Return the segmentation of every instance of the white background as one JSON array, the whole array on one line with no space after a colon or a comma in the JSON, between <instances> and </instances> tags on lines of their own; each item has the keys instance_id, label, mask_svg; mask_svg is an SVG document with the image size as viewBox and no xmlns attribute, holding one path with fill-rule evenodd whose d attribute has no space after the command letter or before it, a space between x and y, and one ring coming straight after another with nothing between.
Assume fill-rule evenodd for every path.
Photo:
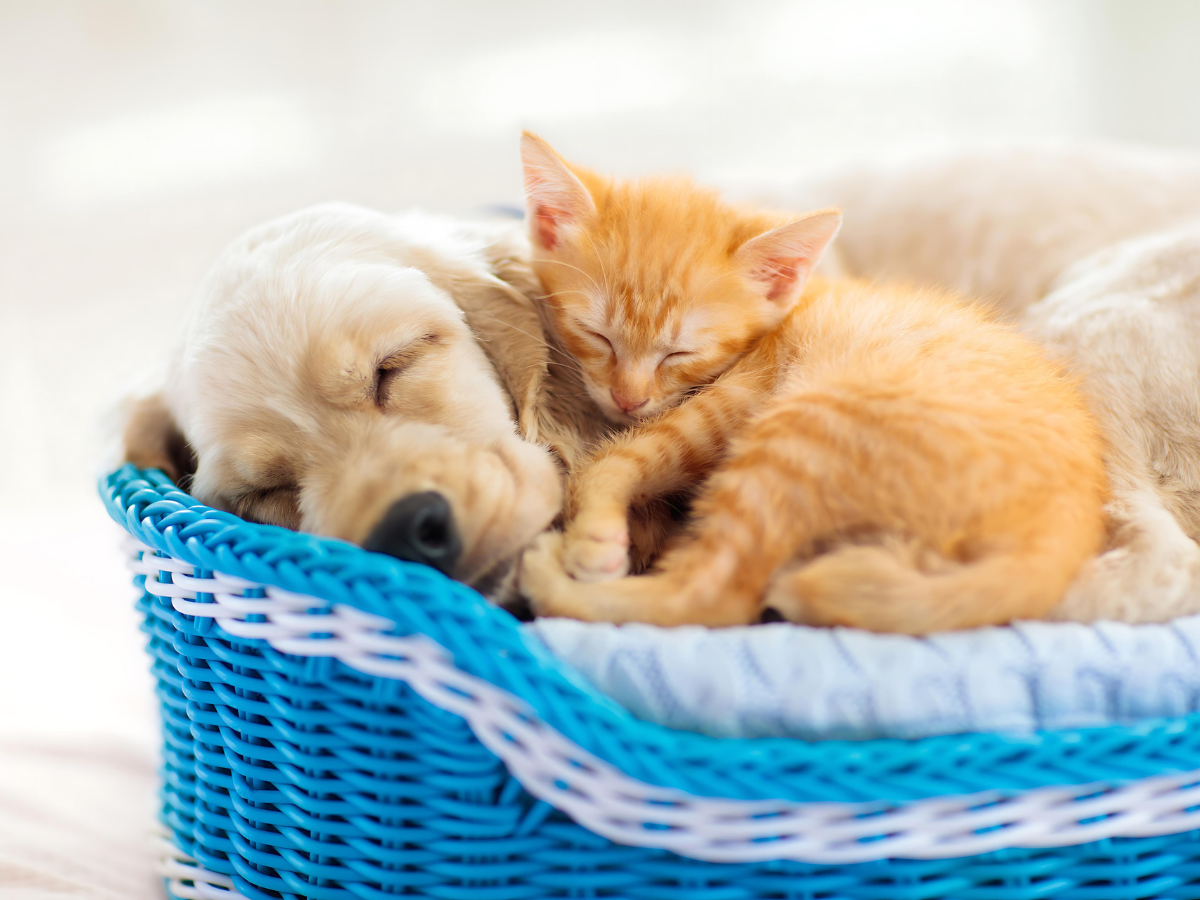
<instances>
[{"instance_id":1,"label":"white background","mask_svg":"<svg viewBox=\"0 0 1200 900\"><path fill-rule=\"evenodd\" d=\"M492 203L520 201L516 139L521 126L535 129L570 157L620 174L686 168L706 177L787 173L895 148L1027 136L1090 137L1179 146L1200 144L1200 4L1182 0L857 0L658 3L626 0L581 5L520 2L47 2L0 0L0 749L97 746L147 766L156 737L152 703L126 579L94 487L104 456L103 415L132 382L165 357L194 283L222 245L248 226L306 204L336 197L387 209L416 205L469 213Z\"/></svg>"}]
</instances>

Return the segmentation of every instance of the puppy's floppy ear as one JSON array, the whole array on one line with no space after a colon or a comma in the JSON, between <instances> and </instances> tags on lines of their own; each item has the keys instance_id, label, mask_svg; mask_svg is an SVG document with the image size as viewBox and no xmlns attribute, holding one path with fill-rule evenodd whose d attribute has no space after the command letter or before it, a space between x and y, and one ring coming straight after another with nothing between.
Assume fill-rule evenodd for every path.
<instances>
[{"instance_id":1,"label":"puppy's floppy ear","mask_svg":"<svg viewBox=\"0 0 1200 900\"><path fill-rule=\"evenodd\" d=\"M458 223L453 226L457 237L478 254L474 259L430 253L421 261L421 268L434 284L446 291L458 306L514 404L520 434L528 440L549 445L565 459L576 459L583 451L573 448L579 441L568 424L561 423L549 408L545 387L551 355L537 299L544 291L532 268L529 245L518 226L512 223Z\"/></svg>"},{"instance_id":2,"label":"puppy's floppy ear","mask_svg":"<svg viewBox=\"0 0 1200 900\"><path fill-rule=\"evenodd\" d=\"M521 140L521 153L530 240L537 249L553 251L562 241L566 231L577 226L596 209L593 198L583 183L562 158L544 141L529 132L523 132Z\"/></svg>"},{"instance_id":3,"label":"puppy's floppy ear","mask_svg":"<svg viewBox=\"0 0 1200 900\"><path fill-rule=\"evenodd\" d=\"M549 360L549 356L539 314L532 299L541 293L541 285L533 271L528 256L528 247L510 229L496 234L484 254L493 279L476 296L459 301L470 326L480 338L484 350L495 366L515 405L520 431L527 439L538 441L542 426L543 388Z\"/></svg>"},{"instance_id":4,"label":"puppy's floppy ear","mask_svg":"<svg viewBox=\"0 0 1200 900\"><path fill-rule=\"evenodd\" d=\"M790 307L798 298L812 270L820 260L826 248L836 235L841 225L841 211L832 209L814 212L798 220L763 233L745 242L733 255L744 275L761 288L767 299L784 307Z\"/></svg>"},{"instance_id":5,"label":"puppy's floppy ear","mask_svg":"<svg viewBox=\"0 0 1200 900\"><path fill-rule=\"evenodd\" d=\"M578 424L559 417L551 407L553 399L548 392L549 369L554 351L545 335L541 304L535 304L532 299L542 295L543 289L528 258L528 245L518 240L501 240L490 245L488 253L489 265L496 278L505 285L504 299L484 321L476 315L474 328L484 339L484 348L500 373L517 409L519 430L524 438L547 445L557 455L569 472L585 458L586 448Z\"/></svg>"},{"instance_id":6,"label":"puppy's floppy ear","mask_svg":"<svg viewBox=\"0 0 1200 900\"><path fill-rule=\"evenodd\" d=\"M123 436L123 449L125 460L140 468L158 468L177 484L195 473L197 460L194 451L177 425L161 393L133 401L128 407Z\"/></svg>"}]
</instances>

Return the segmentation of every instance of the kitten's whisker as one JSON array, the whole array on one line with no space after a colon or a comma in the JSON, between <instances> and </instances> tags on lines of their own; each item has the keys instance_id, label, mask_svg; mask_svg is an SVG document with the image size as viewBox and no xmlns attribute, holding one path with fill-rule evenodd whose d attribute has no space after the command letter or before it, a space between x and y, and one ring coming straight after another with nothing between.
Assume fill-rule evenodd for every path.
<instances>
[{"instance_id":1,"label":"kitten's whisker","mask_svg":"<svg viewBox=\"0 0 1200 900\"><path fill-rule=\"evenodd\" d=\"M694 293L699 294L704 293L709 287L721 278L724 277L724 273L719 272L715 275L698 290Z\"/></svg>"},{"instance_id":2,"label":"kitten's whisker","mask_svg":"<svg viewBox=\"0 0 1200 900\"><path fill-rule=\"evenodd\" d=\"M548 361L547 366L557 366L562 368L566 368L582 377L585 373L578 366L572 365L568 362L558 361Z\"/></svg>"},{"instance_id":3,"label":"kitten's whisker","mask_svg":"<svg viewBox=\"0 0 1200 900\"><path fill-rule=\"evenodd\" d=\"M547 349L551 355L557 355L563 358L566 362L557 362L552 359L547 358L547 366L552 364L561 366L568 365L576 370L581 375L585 374L582 367L562 349L548 341L544 337L529 332L497 316L487 313L483 313L490 319L528 337ZM483 342L487 342L487 338L477 335L477 339Z\"/></svg>"},{"instance_id":4,"label":"kitten's whisker","mask_svg":"<svg viewBox=\"0 0 1200 900\"><path fill-rule=\"evenodd\" d=\"M556 349L553 345L546 341L543 336L539 336L524 330L502 318L488 313L484 313L487 317L528 337L545 347L552 350ZM476 336L481 340L487 340L480 336Z\"/></svg>"},{"instance_id":5,"label":"kitten's whisker","mask_svg":"<svg viewBox=\"0 0 1200 900\"><path fill-rule=\"evenodd\" d=\"M543 299L547 299L569 294L578 294L586 297L590 296L585 291L577 290L560 290L543 295Z\"/></svg>"},{"instance_id":6,"label":"kitten's whisker","mask_svg":"<svg viewBox=\"0 0 1200 900\"><path fill-rule=\"evenodd\" d=\"M600 289L600 285L598 285L593 277L585 271L577 266L558 260L545 259L538 262L557 264L575 270L589 280L594 288ZM606 282L605 288L608 288Z\"/></svg>"}]
</instances>

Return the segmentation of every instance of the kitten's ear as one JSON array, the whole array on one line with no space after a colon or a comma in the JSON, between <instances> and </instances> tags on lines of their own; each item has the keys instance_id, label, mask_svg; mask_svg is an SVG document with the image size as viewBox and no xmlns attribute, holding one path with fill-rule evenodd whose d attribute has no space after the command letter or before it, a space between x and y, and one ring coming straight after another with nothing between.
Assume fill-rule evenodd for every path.
<instances>
[{"instance_id":1,"label":"kitten's ear","mask_svg":"<svg viewBox=\"0 0 1200 900\"><path fill-rule=\"evenodd\" d=\"M521 152L524 174L524 184L530 237L535 247L549 251L554 249L562 241L564 229L578 224L595 210L594 202L588 190L557 153L539 137L524 131L521 140Z\"/></svg>"},{"instance_id":2,"label":"kitten's ear","mask_svg":"<svg viewBox=\"0 0 1200 900\"><path fill-rule=\"evenodd\" d=\"M774 229L749 240L736 251L735 258L746 276L763 287L769 300L788 306L796 301L811 272L841 226L841 213L837 210L824 210L810 214L799 220Z\"/></svg>"}]
</instances>

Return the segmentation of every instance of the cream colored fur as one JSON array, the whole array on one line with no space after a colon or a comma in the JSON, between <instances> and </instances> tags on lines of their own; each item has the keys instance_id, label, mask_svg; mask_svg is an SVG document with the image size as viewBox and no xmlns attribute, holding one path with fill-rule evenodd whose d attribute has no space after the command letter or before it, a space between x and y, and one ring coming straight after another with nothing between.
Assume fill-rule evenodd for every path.
<instances>
[{"instance_id":1,"label":"cream colored fur","mask_svg":"<svg viewBox=\"0 0 1200 900\"><path fill-rule=\"evenodd\" d=\"M1066 268L1094 252L1128 238L1158 231L1200 213L1200 155L1093 144L1024 143L896 156L785 180L727 185L732 196L766 207L793 209L838 206L844 209L844 224L834 247L833 264L849 275L948 287L965 295L989 299L1008 314L1017 314L1042 297Z\"/></svg>"},{"instance_id":2,"label":"cream colored fur","mask_svg":"<svg viewBox=\"0 0 1200 900\"><path fill-rule=\"evenodd\" d=\"M841 269L855 275L944 285L991 298L1000 310L1077 367L1109 441L1108 471L1115 490L1109 508L1109 549L1086 565L1051 618L1157 622L1200 610L1200 436L1200 222L1189 221L1200 216L1200 157L1092 146L1023 146L928 157L848 169L773 190L749 192L758 201L780 205L837 203L845 208L846 224L837 244Z\"/></svg>"},{"instance_id":3,"label":"cream colored fur","mask_svg":"<svg viewBox=\"0 0 1200 900\"><path fill-rule=\"evenodd\" d=\"M1110 549L1085 567L1051 617L1070 619L1111 619L1148 623L1200 611L1200 444L1200 222L1152 236L1131 240L1093 255L1065 272L1054 291L1024 312L1023 325L1062 356L1074 360L1082 372L1093 409L1104 423L1109 444L1108 469L1113 491L1110 513L1114 533Z\"/></svg>"},{"instance_id":4,"label":"cream colored fur","mask_svg":"<svg viewBox=\"0 0 1200 900\"><path fill-rule=\"evenodd\" d=\"M189 324L161 392L134 405L126 432L127 458L183 476L195 456L191 490L203 502L262 520L361 543L392 502L409 493L436 489L450 500L465 548L455 576L502 595L518 551L560 513L562 473L549 448L568 464L579 455L587 418L599 418L578 401L581 391L550 360L531 295L537 291L518 224L473 226L426 215L390 216L347 205L324 205L255 228L224 251L203 283ZM398 359L404 366L373 399L376 367Z\"/></svg>"}]
</instances>

